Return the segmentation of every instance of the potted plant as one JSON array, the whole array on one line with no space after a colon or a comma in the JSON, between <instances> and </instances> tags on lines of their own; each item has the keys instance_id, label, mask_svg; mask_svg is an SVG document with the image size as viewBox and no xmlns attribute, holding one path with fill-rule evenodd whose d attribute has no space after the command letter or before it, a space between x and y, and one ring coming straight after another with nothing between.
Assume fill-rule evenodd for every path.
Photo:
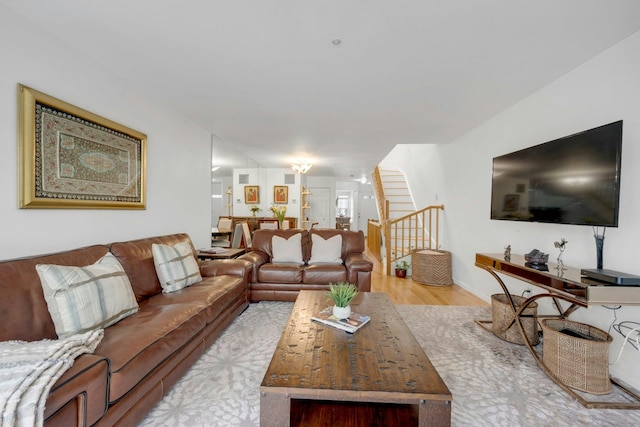
<instances>
[{"instance_id":1,"label":"potted plant","mask_svg":"<svg viewBox=\"0 0 640 427\"><path fill-rule=\"evenodd\" d=\"M333 315L340 319L347 319L351 313L350 303L359 292L357 285L346 282L337 282L335 283L329 283L329 299L334 301Z\"/></svg>"},{"instance_id":2,"label":"potted plant","mask_svg":"<svg viewBox=\"0 0 640 427\"><path fill-rule=\"evenodd\" d=\"M408 263L404 260L400 261L395 262L395 273L396 277L402 278L406 277L407 271L407 270L410 266L410 263Z\"/></svg>"}]
</instances>

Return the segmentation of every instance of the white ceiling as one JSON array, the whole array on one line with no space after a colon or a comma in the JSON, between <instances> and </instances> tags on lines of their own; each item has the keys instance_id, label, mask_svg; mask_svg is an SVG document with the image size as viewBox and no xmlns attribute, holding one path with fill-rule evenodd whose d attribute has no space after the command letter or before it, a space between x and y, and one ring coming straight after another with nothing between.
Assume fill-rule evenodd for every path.
<instances>
[{"instance_id":1,"label":"white ceiling","mask_svg":"<svg viewBox=\"0 0 640 427\"><path fill-rule=\"evenodd\" d=\"M310 174L360 177L371 170L397 143L448 143L640 29L640 1L634 0L270 0L120 0L98 1L74 0L0 0L1 4L30 19L56 37L101 64L150 98L181 112L231 146L238 147L267 167L286 167L294 157L311 157L315 165Z\"/></svg>"}]
</instances>

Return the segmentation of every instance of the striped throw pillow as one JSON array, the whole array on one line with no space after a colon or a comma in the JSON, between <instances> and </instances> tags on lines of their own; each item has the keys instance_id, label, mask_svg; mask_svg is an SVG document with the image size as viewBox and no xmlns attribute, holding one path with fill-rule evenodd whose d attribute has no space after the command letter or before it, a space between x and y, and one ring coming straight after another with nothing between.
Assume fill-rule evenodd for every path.
<instances>
[{"instance_id":1,"label":"striped throw pillow","mask_svg":"<svg viewBox=\"0 0 640 427\"><path fill-rule=\"evenodd\" d=\"M175 245L152 244L152 251L157 275L164 292L168 293L180 290L192 284L199 283L202 279L197 262L194 257L191 245L187 242L183 242Z\"/></svg>"},{"instance_id":2,"label":"striped throw pillow","mask_svg":"<svg viewBox=\"0 0 640 427\"><path fill-rule=\"evenodd\" d=\"M35 266L40 278L46 302L55 327L56 333L60 339L91 330L105 328L138 311L138 305L128 277L123 268L114 255L108 253L95 263L86 267L63 266L48 264L40 264Z\"/></svg>"}]
</instances>

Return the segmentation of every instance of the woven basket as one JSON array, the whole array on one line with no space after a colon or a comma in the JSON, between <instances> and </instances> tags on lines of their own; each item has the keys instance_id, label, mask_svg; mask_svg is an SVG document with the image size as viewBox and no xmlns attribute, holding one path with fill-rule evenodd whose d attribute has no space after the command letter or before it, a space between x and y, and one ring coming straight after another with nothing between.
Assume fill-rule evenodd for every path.
<instances>
[{"instance_id":1,"label":"woven basket","mask_svg":"<svg viewBox=\"0 0 640 427\"><path fill-rule=\"evenodd\" d=\"M543 361L545 365L562 383L569 387L592 394L600 395L610 393L612 389L608 369L608 348L612 340L611 336L604 331L589 325L562 319L544 319L542 323L544 345L543 350ZM593 340L575 337L562 332L565 329L573 330L594 338Z\"/></svg>"},{"instance_id":2,"label":"woven basket","mask_svg":"<svg viewBox=\"0 0 640 427\"><path fill-rule=\"evenodd\" d=\"M411 255L412 269L412 280L424 284L438 286L453 285L451 263L451 252L440 250L420 249L412 251Z\"/></svg>"},{"instance_id":3,"label":"woven basket","mask_svg":"<svg viewBox=\"0 0 640 427\"><path fill-rule=\"evenodd\" d=\"M514 313L505 294L495 294L491 296L492 312L492 327L494 334L500 338L509 342L521 345L526 345L523 337L515 321L512 323L514 317ZM537 303L532 301L522 313L520 319L528 339L531 345L537 345L539 341L537 322ZM516 309L522 305L526 299L520 296L514 295L510 295L516 305ZM512 325L505 330L504 330L508 325ZM521 317L523 316L532 316L530 317Z\"/></svg>"}]
</instances>

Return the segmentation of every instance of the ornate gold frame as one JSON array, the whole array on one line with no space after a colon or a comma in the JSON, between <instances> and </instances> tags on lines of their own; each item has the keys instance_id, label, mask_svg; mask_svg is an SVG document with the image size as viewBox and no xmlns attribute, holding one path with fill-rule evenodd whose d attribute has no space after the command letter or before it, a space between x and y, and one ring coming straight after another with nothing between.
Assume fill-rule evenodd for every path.
<instances>
[{"instance_id":1,"label":"ornate gold frame","mask_svg":"<svg viewBox=\"0 0 640 427\"><path fill-rule=\"evenodd\" d=\"M20 188L19 195L19 208L101 209L146 209L146 135L28 87L18 84L19 139L18 143ZM64 163L62 152L69 147L67 158L74 164ZM76 173L76 169L88 170L86 174ZM109 179L101 180L107 174Z\"/></svg>"}]
</instances>

